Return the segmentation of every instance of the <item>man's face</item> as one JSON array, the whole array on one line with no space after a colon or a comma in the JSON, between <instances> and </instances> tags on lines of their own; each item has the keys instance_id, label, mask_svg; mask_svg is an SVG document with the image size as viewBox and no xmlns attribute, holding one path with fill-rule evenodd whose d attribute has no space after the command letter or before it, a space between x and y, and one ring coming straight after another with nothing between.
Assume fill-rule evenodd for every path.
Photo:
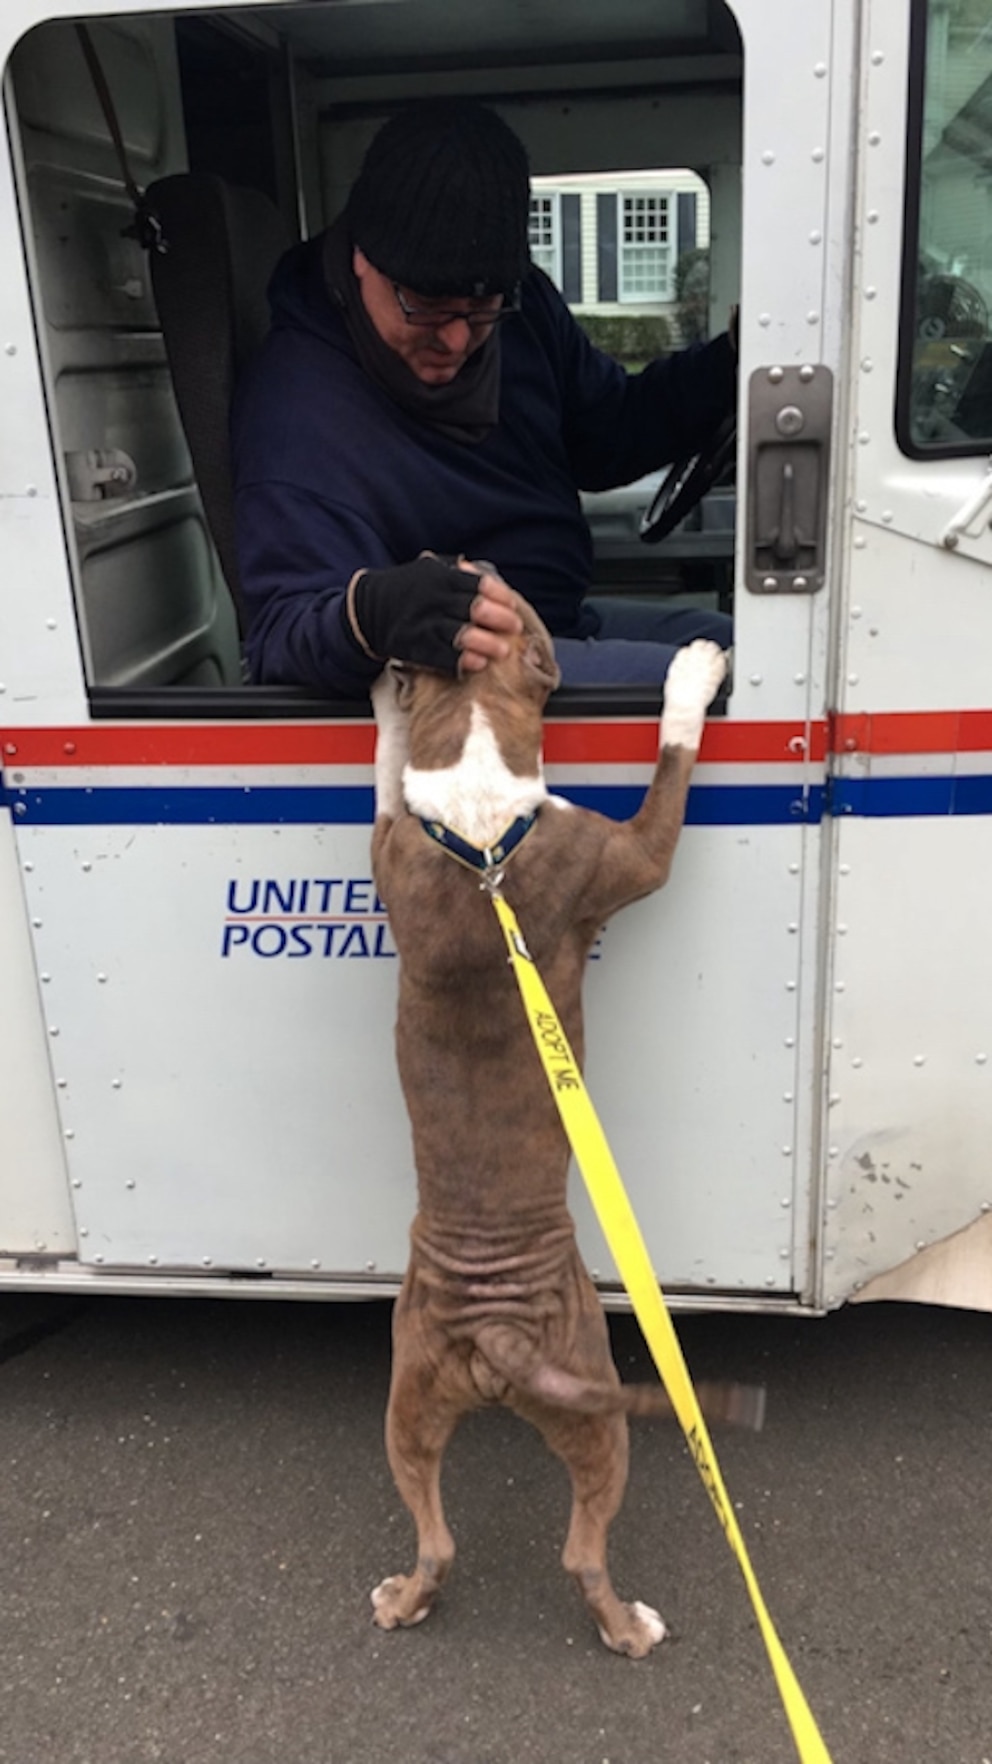
<instances>
[{"instance_id":1,"label":"man's face","mask_svg":"<svg viewBox=\"0 0 992 1764\"><path fill-rule=\"evenodd\" d=\"M451 382L468 360L488 339L503 301L501 296L480 300L457 298L428 298L401 287L398 294L393 282L370 263L360 248L354 248L353 269L359 281L363 304L380 338L395 352L422 383L439 386ZM409 322L400 300L419 315L436 311L439 323ZM494 314L491 323L467 323L465 314L476 320L484 319L488 311Z\"/></svg>"}]
</instances>

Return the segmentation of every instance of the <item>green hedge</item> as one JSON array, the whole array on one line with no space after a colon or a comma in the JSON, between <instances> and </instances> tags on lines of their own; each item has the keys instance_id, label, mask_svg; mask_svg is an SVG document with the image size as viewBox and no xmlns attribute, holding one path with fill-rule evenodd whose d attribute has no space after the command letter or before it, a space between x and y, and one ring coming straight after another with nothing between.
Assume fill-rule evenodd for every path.
<instances>
[{"instance_id":1,"label":"green hedge","mask_svg":"<svg viewBox=\"0 0 992 1764\"><path fill-rule=\"evenodd\" d=\"M675 288L681 336L685 345L708 338L709 320L709 249L702 246L683 253L677 261L675 272Z\"/></svg>"},{"instance_id":2,"label":"green hedge","mask_svg":"<svg viewBox=\"0 0 992 1764\"><path fill-rule=\"evenodd\" d=\"M672 330L668 319L661 315L618 315L602 316L579 313L575 317L595 346L628 368L642 366L648 361L670 349L672 345Z\"/></svg>"}]
</instances>

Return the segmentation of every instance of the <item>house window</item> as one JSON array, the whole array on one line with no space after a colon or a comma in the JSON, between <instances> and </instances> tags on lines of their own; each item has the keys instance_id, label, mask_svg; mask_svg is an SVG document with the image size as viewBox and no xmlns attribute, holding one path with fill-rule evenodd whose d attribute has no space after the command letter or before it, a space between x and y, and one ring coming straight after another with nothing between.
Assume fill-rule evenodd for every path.
<instances>
[{"instance_id":1,"label":"house window","mask_svg":"<svg viewBox=\"0 0 992 1764\"><path fill-rule=\"evenodd\" d=\"M529 238L531 258L536 265L560 288L562 279L561 260L561 233L559 200L558 193L554 193L532 196L530 200L529 223Z\"/></svg>"},{"instance_id":2,"label":"house window","mask_svg":"<svg viewBox=\"0 0 992 1764\"><path fill-rule=\"evenodd\" d=\"M622 194L618 198L619 210L618 297L621 302L634 303L663 302L673 299L672 277L674 258L674 211L670 196L658 193Z\"/></svg>"}]
</instances>

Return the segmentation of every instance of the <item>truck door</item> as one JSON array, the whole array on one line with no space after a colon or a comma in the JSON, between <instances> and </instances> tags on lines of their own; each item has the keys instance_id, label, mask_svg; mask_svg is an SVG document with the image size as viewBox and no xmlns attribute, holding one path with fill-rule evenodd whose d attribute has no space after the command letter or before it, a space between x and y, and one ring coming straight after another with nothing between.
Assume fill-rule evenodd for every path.
<instances>
[{"instance_id":1,"label":"truck door","mask_svg":"<svg viewBox=\"0 0 992 1764\"><path fill-rule=\"evenodd\" d=\"M735 10L743 54L742 204L739 212L741 336L733 686L725 719L710 720L690 806L689 824L666 895L636 909L609 928L589 986L593 1004L590 1073L605 1100L603 1114L664 1282L673 1290L761 1293L766 1302L814 1292L820 1199L818 1178L821 895L826 713L831 675L829 637L840 564L838 523L844 495L844 445L837 440L838 398L845 362L849 106L855 50L848 7L819 3L799 8L738 0ZM712 179L715 246L731 223L729 166Z\"/></svg>"},{"instance_id":2,"label":"truck door","mask_svg":"<svg viewBox=\"0 0 992 1764\"><path fill-rule=\"evenodd\" d=\"M873 0L867 11L859 126L858 256L852 304L853 529L841 629L844 652L837 684L835 952L830 986L828 1188L824 1297L832 1302L852 1292L991 1306L988 1145L992 963L986 929L992 792L989 654L992 643L992 474L992 205L989 194L989 96L992 67L987 8L960 0L919 0L909 8Z\"/></svg>"}]
</instances>

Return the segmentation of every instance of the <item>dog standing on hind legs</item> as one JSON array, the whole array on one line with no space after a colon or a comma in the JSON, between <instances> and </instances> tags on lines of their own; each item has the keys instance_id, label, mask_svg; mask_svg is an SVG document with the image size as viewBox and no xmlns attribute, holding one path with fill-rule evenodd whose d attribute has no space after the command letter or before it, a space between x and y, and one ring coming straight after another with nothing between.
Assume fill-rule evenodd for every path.
<instances>
[{"instance_id":1,"label":"dog standing on hind legs","mask_svg":"<svg viewBox=\"0 0 992 1764\"><path fill-rule=\"evenodd\" d=\"M507 658L460 679L388 667L372 693L378 727L373 872L399 954L398 1066L411 1124L419 1190L409 1266L394 1311L392 1376L386 1423L387 1452L396 1485L417 1526L417 1560L411 1574L388 1577L372 1593L375 1621L386 1629L426 1618L455 1556L439 1493L442 1454L461 1415L499 1401L535 1425L571 1474L573 1505L563 1556L609 1648L636 1658L647 1654L666 1633L659 1614L641 1602L622 1602L611 1585L606 1560L607 1531L622 1502L628 1467L627 1415L672 1413L660 1386L623 1386L614 1367L603 1308L579 1255L567 1203L568 1142L530 1035L498 921L479 875L496 863L505 871L502 886L578 1059L583 1060L581 989L588 953L606 918L663 885L669 873L706 712L726 670L718 646L701 640L678 652L667 677L657 768L639 812L617 823L548 795L541 765L542 709L558 678L550 636L529 604L517 600L524 627ZM717 1385L698 1388L701 1407L715 1419L754 1421L750 1391Z\"/></svg>"}]
</instances>

